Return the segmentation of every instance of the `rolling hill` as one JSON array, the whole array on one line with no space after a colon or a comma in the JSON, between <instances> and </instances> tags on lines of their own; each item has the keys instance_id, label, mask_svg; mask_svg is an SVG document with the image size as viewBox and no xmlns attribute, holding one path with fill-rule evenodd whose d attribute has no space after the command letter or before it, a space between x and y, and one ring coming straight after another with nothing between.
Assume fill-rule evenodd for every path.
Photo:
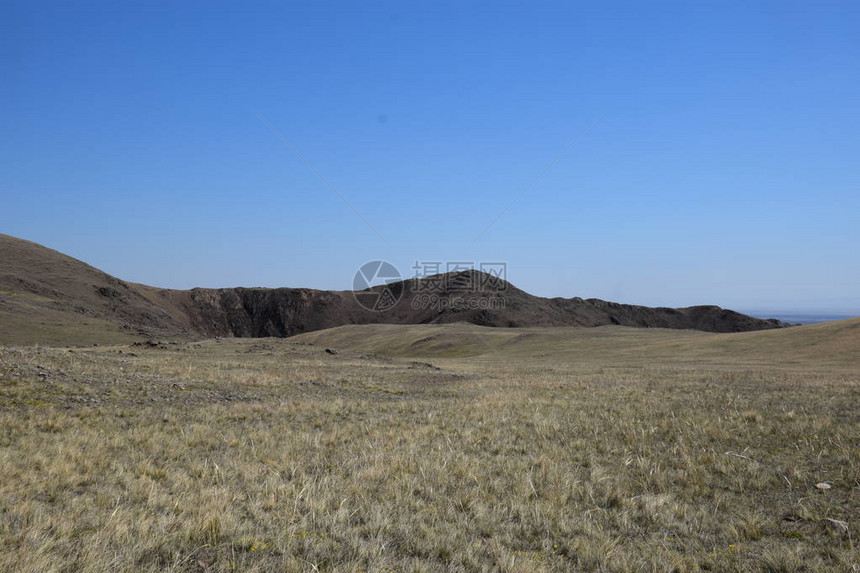
<instances>
[{"instance_id":1,"label":"rolling hill","mask_svg":"<svg viewBox=\"0 0 860 573\"><path fill-rule=\"evenodd\" d=\"M400 302L386 311L369 310L358 303L352 291L328 291L300 288L233 288L172 290L125 282L87 264L36 243L0 234L0 343L39 344L85 344L129 341L145 338L264 337L282 337L350 324L429 324L468 323L484 326L509 327L581 326L592 327L611 325L655 328L688 329L715 332L737 332L776 329L787 325L776 320L755 318L714 306L697 306L685 308L654 308L581 298L544 298L530 295L507 282L476 271L453 273L389 285L390 290L403 293ZM387 287L378 285L359 294L373 298L382 295Z\"/></svg>"},{"instance_id":2,"label":"rolling hill","mask_svg":"<svg viewBox=\"0 0 860 573\"><path fill-rule=\"evenodd\" d=\"M293 340L349 352L368 353L396 358L429 359L483 358L495 362L538 362L547 369L559 364L576 364L606 367L641 367L645 364L701 367L705 365L736 367L774 366L801 367L843 366L854 368L860 363L860 318L781 329L738 333L714 333L691 330L651 329L608 326L587 329L567 327L533 327L518 329L486 328L471 324L421 325L399 326L382 324L345 326L299 335Z\"/></svg>"}]
</instances>

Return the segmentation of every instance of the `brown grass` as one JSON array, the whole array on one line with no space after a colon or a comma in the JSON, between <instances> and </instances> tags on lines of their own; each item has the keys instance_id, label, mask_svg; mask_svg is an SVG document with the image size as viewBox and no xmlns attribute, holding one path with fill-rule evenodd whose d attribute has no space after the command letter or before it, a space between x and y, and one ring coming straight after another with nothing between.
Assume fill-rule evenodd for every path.
<instances>
[{"instance_id":1,"label":"brown grass","mask_svg":"<svg viewBox=\"0 0 860 573\"><path fill-rule=\"evenodd\" d=\"M858 571L860 504L860 376L844 333L823 338L846 347L816 361L798 355L792 344L750 336L619 329L494 330L454 327L364 327L289 339L241 340L82 349L6 347L0 356L0 570L29 571ZM373 345L401 356L419 356L412 343L428 338L423 360L364 354ZM822 517L849 522L847 535L826 529ZM335 356L306 342L312 336L322 344L340 340ZM827 480L829 491L814 487Z\"/></svg>"}]
</instances>

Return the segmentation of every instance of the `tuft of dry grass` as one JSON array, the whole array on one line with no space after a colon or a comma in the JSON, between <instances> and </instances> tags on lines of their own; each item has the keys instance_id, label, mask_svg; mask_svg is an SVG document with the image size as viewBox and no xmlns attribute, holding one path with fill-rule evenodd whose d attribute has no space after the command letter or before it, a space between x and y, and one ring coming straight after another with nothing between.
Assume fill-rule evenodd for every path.
<instances>
[{"instance_id":1,"label":"tuft of dry grass","mask_svg":"<svg viewBox=\"0 0 860 573\"><path fill-rule=\"evenodd\" d=\"M0 570L19 571L785 571L858 571L860 506L860 378L847 361L816 369L812 363L786 366L777 358L733 366L711 348L696 355L687 336L595 329L592 339L582 332L579 345L595 348L617 335L628 345L584 359L559 338L542 353L529 336L503 350L419 361L375 356L343 344L335 357L301 339L230 340L83 349L0 347ZM821 525L824 517L848 522L847 534ZM661 336L662 355L648 336ZM671 360L672 345L687 349ZM814 487L827 480L828 491Z\"/></svg>"}]
</instances>

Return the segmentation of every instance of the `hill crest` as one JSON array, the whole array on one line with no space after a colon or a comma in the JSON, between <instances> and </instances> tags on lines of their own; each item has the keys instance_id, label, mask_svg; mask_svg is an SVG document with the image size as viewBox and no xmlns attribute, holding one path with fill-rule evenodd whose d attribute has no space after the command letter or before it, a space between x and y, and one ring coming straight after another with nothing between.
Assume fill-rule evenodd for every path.
<instances>
[{"instance_id":1,"label":"hill crest","mask_svg":"<svg viewBox=\"0 0 860 573\"><path fill-rule=\"evenodd\" d=\"M475 270L447 273L372 287L363 291L330 291L302 288L196 288L189 290L163 289L125 282L83 262L33 242L0 234L0 343L65 343L118 342L145 337L193 338L223 336L249 337L286 336L349 324L438 324L465 322L483 326L509 327L614 325L659 328L691 329L715 332L736 332L780 328L787 325L773 319L759 319L715 306L696 306L684 308L646 307L593 299L536 297L495 276ZM387 291L399 293L399 302L382 311L362 302L362 295L379 300Z\"/></svg>"}]
</instances>

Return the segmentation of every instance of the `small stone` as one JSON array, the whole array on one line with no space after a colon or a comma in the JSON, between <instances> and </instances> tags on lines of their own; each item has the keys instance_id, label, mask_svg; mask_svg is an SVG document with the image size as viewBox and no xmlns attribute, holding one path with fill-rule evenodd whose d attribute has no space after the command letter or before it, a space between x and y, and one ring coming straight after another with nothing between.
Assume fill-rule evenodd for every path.
<instances>
[{"instance_id":1,"label":"small stone","mask_svg":"<svg viewBox=\"0 0 860 573\"><path fill-rule=\"evenodd\" d=\"M822 490L822 491L831 489L831 484L827 482L821 482L816 484L815 483L815 487L820 490Z\"/></svg>"},{"instance_id":2,"label":"small stone","mask_svg":"<svg viewBox=\"0 0 860 573\"><path fill-rule=\"evenodd\" d=\"M838 533L843 534L847 534L849 531L849 527L847 522L839 520L828 518L823 518L821 521L827 528Z\"/></svg>"}]
</instances>

